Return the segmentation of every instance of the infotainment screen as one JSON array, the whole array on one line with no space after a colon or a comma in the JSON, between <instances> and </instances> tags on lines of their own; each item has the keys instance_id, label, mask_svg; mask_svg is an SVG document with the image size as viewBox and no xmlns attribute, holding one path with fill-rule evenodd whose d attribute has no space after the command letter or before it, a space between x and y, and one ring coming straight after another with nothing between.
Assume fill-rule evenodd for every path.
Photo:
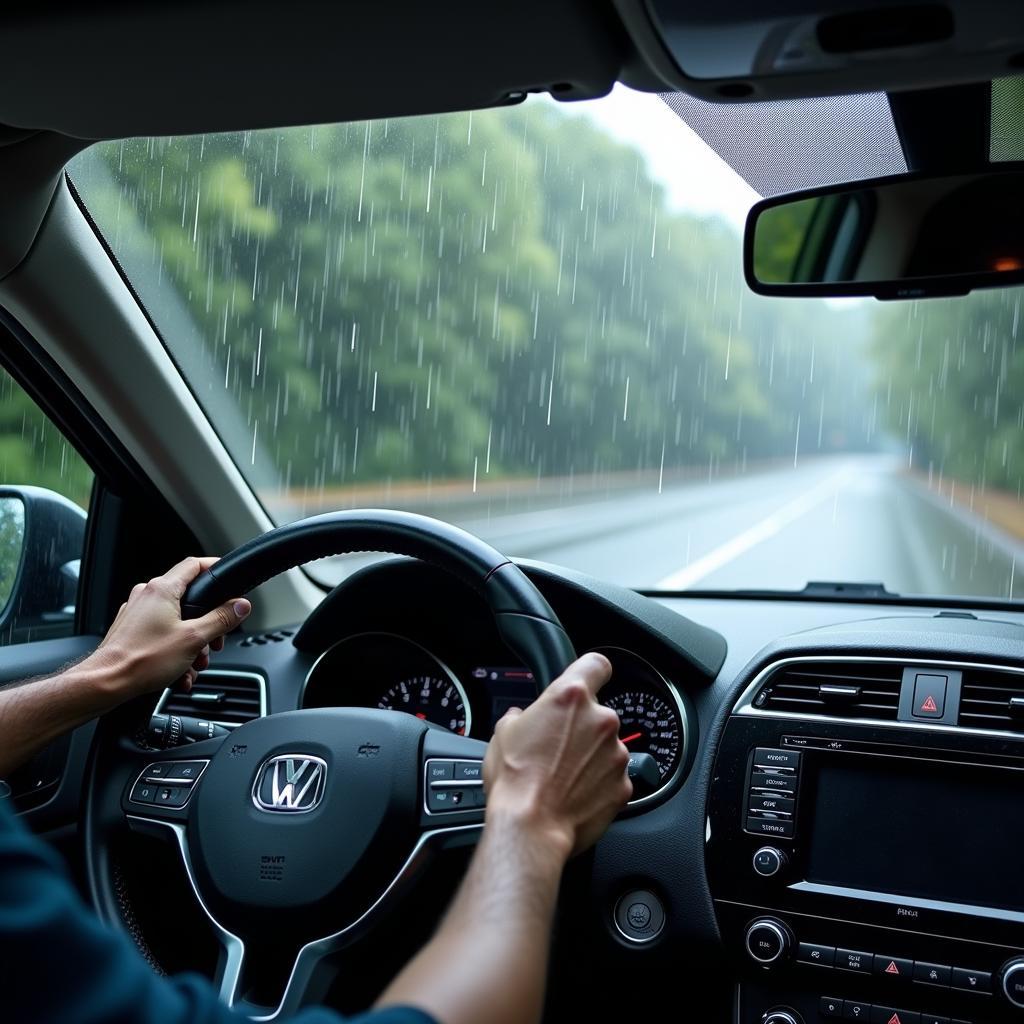
<instances>
[{"instance_id":1,"label":"infotainment screen","mask_svg":"<svg viewBox=\"0 0 1024 1024\"><path fill-rule=\"evenodd\" d=\"M893 758L823 756L819 761L813 784L816 788L807 873L807 881L882 893L1024 912L1024 771Z\"/></svg>"}]
</instances>

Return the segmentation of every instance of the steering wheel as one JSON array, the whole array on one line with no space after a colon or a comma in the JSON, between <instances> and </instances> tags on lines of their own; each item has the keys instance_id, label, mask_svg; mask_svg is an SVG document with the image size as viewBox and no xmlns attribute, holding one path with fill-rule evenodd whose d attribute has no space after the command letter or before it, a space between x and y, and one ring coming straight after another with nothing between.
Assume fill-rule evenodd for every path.
<instances>
[{"instance_id":1,"label":"steering wheel","mask_svg":"<svg viewBox=\"0 0 1024 1024\"><path fill-rule=\"evenodd\" d=\"M105 834L126 821L135 829L170 838L178 845L190 883L223 946L216 979L222 1001L262 1020L274 1019L321 995L332 971L325 957L359 938L415 879L430 850L476 842L483 825L482 761L487 745L393 710L326 708L282 712L241 725L222 741L207 740L166 751L144 751L114 731L97 742L89 778L85 819L86 860L94 897L102 915L120 919L112 893ZM358 551L382 551L429 560L478 590L491 610L500 635L543 688L575 657L571 642L546 600L519 568L484 542L453 526L406 512L372 510L327 513L272 530L229 553L193 582L182 601L183 615L197 616L295 566L317 558ZM271 1011L246 1002L249 966L268 950L294 958L277 1006ZM138 786L170 789L179 805L140 803ZM430 798L446 785L466 798L459 808ZM187 784L172 782L183 757L192 765Z\"/></svg>"}]
</instances>

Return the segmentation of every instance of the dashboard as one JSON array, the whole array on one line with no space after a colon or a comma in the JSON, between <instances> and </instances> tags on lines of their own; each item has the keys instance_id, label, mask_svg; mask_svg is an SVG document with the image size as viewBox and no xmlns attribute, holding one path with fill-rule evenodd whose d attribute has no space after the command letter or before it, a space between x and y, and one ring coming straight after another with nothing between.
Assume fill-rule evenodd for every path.
<instances>
[{"instance_id":1,"label":"dashboard","mask_svg":"<svg viewBox=\"0 0 1024 1024\"><path fill-rule=\"evenodd\" d=\"M319 657L305 680L301 702L303 708L355 706L403 711L455 733L488 741L498 720L512 708L526 709L536 697L536 684L532 673L521 665L511 664L506 650L495 649L485 665L469 662L458 652L452 652L454 668L424 646L397 632L363 632L341 639ZM623 647L604 646L595 649L611 661L614 676L599 694L599 702L616 710L620 720L619 736L631 754L649 756L657 772L635 799L654 797L678 778L686 742L687 708L678 688L641 656Z\"/></svg>"},{"instance_id":2,"label":"dashboard","mask_svg":"<svg viewBox=\"0 0 1024 1024\"><path fill-rule=\"evenodd\" d=\"M611 826L598 846L567 869L556 933L550 1019L578 1012L585 991L599 1019L630 1014L635 992L661 991L670 977L679 1007L700 1006L704 1019L743 1024L812 1024L831 1019L880 1021L884 1024L1000 1024L1024 1020L1024 816L1024 615L1011 609L700 596L652 599L543 563L520 563L562 620L577 650L602 650L615 670L600 698L620 714L620 735L631 751L654 759L658 778ZM188 697L170 691L159 698L161 710L205 715L228 724L303 707L384 707L421 716L439 729L487 740L499 716L534 699L533 681L504 646L479 595L425 563L395 558L358 571L333 592L305 623L261 635L233 636ZM151 701L110 724L126 734L154 709ZM611 991L592 991L595 972L629 981ZM365 963L366 984L386 969L378 952ZM145 931L145 896L134 907ZM711 633L727 642L711 657Z\"/></svg>"}]
</instances>

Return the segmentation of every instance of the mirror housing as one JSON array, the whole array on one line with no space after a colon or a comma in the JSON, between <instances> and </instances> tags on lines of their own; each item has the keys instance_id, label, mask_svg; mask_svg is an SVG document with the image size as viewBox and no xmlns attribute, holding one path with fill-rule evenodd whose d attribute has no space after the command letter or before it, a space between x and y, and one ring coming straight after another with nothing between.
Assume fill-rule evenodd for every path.
<instances>
[{"instance_id":1,"label":"mirror housing","mask_svg":"<svg viewBox=\"0 0 1024 1024\"><path fill-rule=\"evenodd\" d=\"M14 576L9 582L9 596L0 612L0 633L5 634L5 642L45 639L53 635L67 635L69 622L74 619L78 588L79 564L85 539L86 513L70 500L48 489L32 486L0 486L0 534L10 531L5 569ZM19 551L13 547L19 532L21 541Z\"/></svg>"},{"instance_id":2,"label":"mirror housing","mask_svg":"<svg viewBox=\"0 0 1024 1024\"><path fill-rule=\"evenodd\" d=\"M820 188L766 199L754 205L747 218L744 242L744 273L751 290L764 295L831 297L870 296L884 300L963 295L975 289L1024 284L1024 163L1009 163L974 172L900 175Z\"/></svg>"}]
</instances>

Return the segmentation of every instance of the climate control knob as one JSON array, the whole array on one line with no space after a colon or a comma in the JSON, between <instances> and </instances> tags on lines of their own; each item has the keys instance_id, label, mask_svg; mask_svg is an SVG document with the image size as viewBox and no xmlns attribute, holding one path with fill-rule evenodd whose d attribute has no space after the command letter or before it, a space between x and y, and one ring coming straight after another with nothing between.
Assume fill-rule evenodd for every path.
<instances>
[{"instance_id":1,"label":"climate control knob","mask_svg":"<svg viewBox=\"0 0 1024 1024\"><path fill-rule=\"evenodd\" d=\"M796 1011L786 1008L781 1008L768 1011L762 1018L762 1024L804 1024L803 1018Z\"/></svg>"},{"instance_id":2,"label":"climate control knob","mask_svg":"<svg viewBox=\"0 0 1024 1024\"><path fill-rule=\"evenodd\" d=\"M1024 1010L1024 956L1008 961L1003 967L1000 973L1001 984L1004 994L1011 1004Z\"/></svg>"},{"instance_id":3,"label":"climate control knob","mask_svg":"<svg viewBox=\"0 0 1024 1024\"><path fill-rule=\"evenodd\" d=\"M772 918L757 918L748 925L744 939L747 952L754 961L762 966L769 967L785 959L791 950L792 942L789 930L783 922Z\"/></svg>"}]
</instances>

